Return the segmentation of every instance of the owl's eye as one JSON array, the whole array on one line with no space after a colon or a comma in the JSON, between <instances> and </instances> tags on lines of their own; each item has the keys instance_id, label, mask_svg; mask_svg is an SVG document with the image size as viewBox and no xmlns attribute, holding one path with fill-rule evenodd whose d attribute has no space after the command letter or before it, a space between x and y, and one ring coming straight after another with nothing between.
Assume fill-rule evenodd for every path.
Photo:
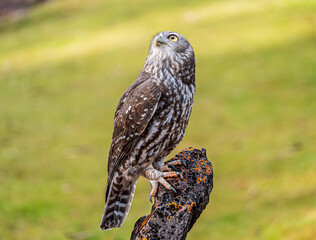
<instances>
[{"instance_id":1,"label":"owl's eye","mask_svg":"<svg viewBox=\"0 0 316 240\"><path fill-rule=\"evenodd\" d=\"M176 35L172 34L168 36L168 38L170 41L177 42L179 39Z\"/></svg>"}]
</instances>

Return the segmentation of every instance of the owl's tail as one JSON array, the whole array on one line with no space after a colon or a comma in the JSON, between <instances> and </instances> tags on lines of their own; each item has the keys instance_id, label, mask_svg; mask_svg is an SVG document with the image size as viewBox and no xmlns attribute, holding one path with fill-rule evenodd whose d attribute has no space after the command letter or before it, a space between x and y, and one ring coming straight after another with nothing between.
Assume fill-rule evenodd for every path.
<instances>
[{"instance_id":1,"label":"owl's tail","mask_svg":"<svg viewBox=\"0 0 316 240\"><path fill-rule=\"evenodd\" d=\"M109 230L116 227L121 227L127 216L132 202L136 186L136 182L130 182L122 188L122 184L115 184L113 181L107 190L106 202L105 206L100 225L101 230Z\"/></svg>"}]
</instances>

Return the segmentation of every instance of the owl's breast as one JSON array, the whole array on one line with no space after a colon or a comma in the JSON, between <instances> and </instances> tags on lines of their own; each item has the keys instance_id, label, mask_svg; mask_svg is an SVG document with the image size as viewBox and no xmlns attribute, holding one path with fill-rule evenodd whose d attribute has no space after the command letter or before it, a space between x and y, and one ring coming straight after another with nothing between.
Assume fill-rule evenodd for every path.
<instances>
[{"instance_id":1,"label":"owl's breast","mask_svg":"<svg viewBox=\"0 0 316 240\"><path fill-rule=\"evenodd\" d=\"M185 84L180 80L174 79L169 86L168 90L163 94L160 102L157 109L157 114L155 114L155 117L160 118L161 124L161 128L167 136L162 148L166 150L168 153L174 149L182 139L184 136L191 112L192 109L195 90L194 84Z\"/></svg>"},{"instance_id":2,"label":"owl's breast","mask_svg":"<svg viewBox=\"0 0 316 240\"><path fill-rule=\"evenodd\" d=\"M160 161L162 160L177 146L184 136L192 108L194 95L194 85L189 85L177 82L179 80L175 80L170 86L163 91L155 112L142 135L140 137L139 141L132 152L131 157L139 166L144 166L144 168L153 162Z\"/></svg>"}]
</instances>

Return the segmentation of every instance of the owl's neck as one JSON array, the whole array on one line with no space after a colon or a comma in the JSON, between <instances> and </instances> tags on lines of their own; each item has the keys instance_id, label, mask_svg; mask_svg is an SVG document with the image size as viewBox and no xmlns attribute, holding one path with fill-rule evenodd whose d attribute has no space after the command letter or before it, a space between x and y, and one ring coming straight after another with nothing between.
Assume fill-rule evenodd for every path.
<instances>
[{"instance_id":1,"label":"owl's neck","mask_svg":"<svg viewBox=\"0 0 316 240\"><path fill-rule=\"evenodd\" d=\"M187 58L186 56L174 55L171 57L164 55L163 56L161 52L157 52L157 53L149 55L146 59L145 65L142 70L143 71L151 75L155 79L162 82L167 80L171 78L175 78L180 80L184 83L190 84L194 84L195 80L195 58L193 61Z\"/></svg>"}]
</instances>

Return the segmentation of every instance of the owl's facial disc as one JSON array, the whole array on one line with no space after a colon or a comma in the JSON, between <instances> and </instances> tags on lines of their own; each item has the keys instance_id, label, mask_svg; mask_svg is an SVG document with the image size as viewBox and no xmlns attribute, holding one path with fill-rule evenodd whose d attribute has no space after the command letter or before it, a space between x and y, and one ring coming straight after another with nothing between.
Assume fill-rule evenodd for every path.
<instances>
[{"instance_id":1,"label":"owl's facial disc","mask_svg":"<svg viewBox=\"0 0 316 240\"><path fill-rule=\"evenodd\" d=\"M174 55L182 58L183 59L187 58L189 62L190 61L195 58L194 57L194 53L192 47L188 41L180 34L172 31L166 31L158 33L157 33L152 40L149 52L149 56L152 56L157 59L159 57L160 60L161 58L168 59L174 59Z\"/></svg>"}]
</instances>

